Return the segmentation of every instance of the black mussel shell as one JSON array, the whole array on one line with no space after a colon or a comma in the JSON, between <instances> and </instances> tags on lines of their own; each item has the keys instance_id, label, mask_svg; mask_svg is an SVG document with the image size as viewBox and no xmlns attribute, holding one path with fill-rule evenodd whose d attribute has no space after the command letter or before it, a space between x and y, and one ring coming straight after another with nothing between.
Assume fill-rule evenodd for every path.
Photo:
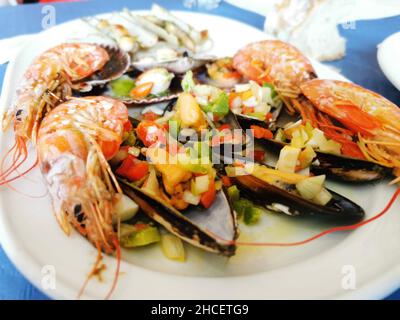
<instances>
[{"instance_id":1,"label":"black mussel shell","mask_svg":"<svg viewBox=\"0 0 400 320\"><path fill-rule=\"evenodd\" d=\"M287 207L287 214L292 215L314 215L320 218L327 218L333 221L338 222L354 223L360 221L364 218L365 212L360 206L348 199L330 190L329 191L333 196L329 203L324 206L316 204L288 191L270 184L251 175L231 177L232 182L239 188L244 196L261 205L268 206L275 203Z\"/></svg>"},{"instance_id":2,"label":"black mussel shell","mask_svg":"<svg viewBox=\"0 0 400 320\"><path fill-rule=\"evenodd\" d=\"M237 227L236 216L230 205L224 192L219 192L211 208L205 210L195 207L191 207L182 213L149 193L121 179L123 192L138 204L142 211L169 231L189 243L204 250L220 254L229 257L235 254L236 247L235 244L230 242L236 239L237 235Z\"/></svg>"},{"instance_id":3,"label":"black mussel shell","mask_svg":"<svg viewBox=\"0 0 400 320\"><path fill-rule=\"evenodd\" d=\"M384 167L370 161L347 157L345 156L327 153L321 151L315 150L316 156L315 160L310 168L311 172L316 175L324 174L331 179L346 182L352 182L356 183L367 182L372 182L380 180L391 175L391 171L390 168ZM258 139L257 141L273 152L279 152L280 150L286 144L279 141L266 139Z\"/></svg>"},{"instance_id":4,"label":"black mussel shell","mask_svg":"<svg viewBox=\"0 0 400 320\"><path fill-rule=\"evenodd\" d=\"M320 152L316 150L318 165L314 164L310 167L311 172L317 175L326 173L327 177L341 181L352 182L371 182L380 180L391 175L391 169L369 161L342 156Z\"/></svg>"}]
</instances>

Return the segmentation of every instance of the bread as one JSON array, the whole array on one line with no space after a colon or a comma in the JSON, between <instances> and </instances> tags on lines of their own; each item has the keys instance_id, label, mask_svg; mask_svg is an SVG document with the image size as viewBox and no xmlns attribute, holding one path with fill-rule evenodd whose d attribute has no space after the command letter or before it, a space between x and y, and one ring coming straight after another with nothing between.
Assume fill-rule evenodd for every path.
<instances>
[{"instance_id":1,"label":"bread","mask_svg":"<svg viewBox=\"0 0 400 320\"><path fill-rule=\"evenodd\" d=\"M275 6L273 10L268 13L265 25L265 31L284 41L286 41L294 45L306 55L321 61L328 61L342 58L345 54L346 40L338 33L338 24L342 21L344 21L353 0L280 0Z\"/></svg>"}]
</instances>

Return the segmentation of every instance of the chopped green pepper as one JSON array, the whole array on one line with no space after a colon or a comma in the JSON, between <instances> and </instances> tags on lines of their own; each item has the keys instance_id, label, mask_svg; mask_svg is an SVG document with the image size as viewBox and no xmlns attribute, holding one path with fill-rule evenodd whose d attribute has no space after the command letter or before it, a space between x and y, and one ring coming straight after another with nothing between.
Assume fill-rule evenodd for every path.
<instances>
[{"instance_id":1,"label":"chopped green pepper","mask_svg":"<svg viewBox=\"0 0 400 320\"><path fill-rule=\"evenodd\" d=\"M227 115L229 111L229 100L228 96L225 92L221 92L221 94L211 103L206 106L202 107L205 112L210 112L219 117L220 119Z\"/></svg>"},{"instance_id":2,"label":"chopped green pepper","mask_svg":"<svg viewBox=\"0 0 400 320\"><path fill-rule=\"evenodd\" d=\"M228 195L232 203L234 203L240 199L240 192L237 187L238 186L233 185L227 189L228 193Z\"/></svg>"},{"instance_id":3,"label":"chopped green pepper","mask_svg":"<svg viewBox=\"0 0 400 320\"><path fill-rule=\"evenodd\" d=\"M279 128L276 133L274 139L281 142L286 142L286 136L283 130L284 129Z\"/></svg>"},{"instance_id":4,"label":"chopped green pepper","mask_svg":"<svg viewBox=\"0 0 400 320\"><path fill-rule=\"evenodd\" d=\"M193 75L192 71L187 71L181 82L181 85L184 92L189 92L193 91L194 86L195 88L195 83L193 79Z\"/></svg>"},{"instance_id":5,"label":"chopped green pepper","mask_svg":"<svg viewBox=\"0 0 400 320\"><path fill-rule=\"evenodd\" d=\"M120 241L122 246L126 248L143 246L160 241L160 234L157 228L153 226L140 224L142 226L136 225L131 226L127 225L125 226L123 231L121 231L121 239ZM122 229L122 224L121 227Z\"/></svg>"},{"instance_id":6,"label":"chopped green pepper","mask_svg":"<svg viewBox=\"0 0 400 320\"><path fill-rule=\"evenodd\" d=\"M271 92L271 97L272 99L276 97L277 96L277 92L272 84L265 82L263 83L263 87L267 87L270 88Z\"/></svg>"},{"instance_id":7,"label":"chopped green pepper","mask_svg":"<svg viewBox=\"0 0 400 320\"><path fill-rule=\"evenodd\" d=\"M136 141L136 137L134 131L130 131L127 135L123 142L123 145L131 146L131 147L135 145Z\"/></svg>"},{"instance_id":8,"label":"chopped green pepper","mask_svg":"<svg viewBox=\"0 0 400 320\"><path fill-rule=\"evenodd\" d=\"M118 79L110 82L110 84L113 94L118 97L129 97L130 91L135 87L135 83L133 79L131 79L128 77L122 77Z\"/></svg>"},{"instance_id":9,"label":"chopped green pepper","mask_svg":"<svg viewBox=\"0 0 400 320\"><path fill-rule=\"evenodd\" d=\"M249 200L245 199L239 199L233 203L233 207L237 214L239 219L243 216L246 210L246 208L250 207L250 209L253 205Z\"/></svg>"},{"instance_id":10,"label":"chopped green pepper","mask_svg":"<svg viewBox=\"0 0 400 320\"><path fill-rule=\"evenodd\" d=\"M262 211L260 208L254 207L246 207L244 213L243 220L246 225L251 225L257 223L261 217Z\"/></svg>"},{"instance_id":11,"label":"chopped green pepper","mask_svg":"<svg viewBox=\"0 0 400 320\"><path fill-rule=\"evenodd\" d=\"M173 119L170 119L168 122L168 127L169 133L173 138L178 139L180 127L180 125L178 121Z\"/></svg>"}]
</instances>

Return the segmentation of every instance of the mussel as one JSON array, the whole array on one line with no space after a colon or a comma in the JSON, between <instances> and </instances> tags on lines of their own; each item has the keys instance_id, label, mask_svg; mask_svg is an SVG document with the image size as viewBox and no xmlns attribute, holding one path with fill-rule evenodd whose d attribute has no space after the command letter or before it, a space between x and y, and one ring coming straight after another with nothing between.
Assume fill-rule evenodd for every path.
<instances>
[{"instance_id":1,"label":"mussel","mask_svg":"<svg viewBox=\"0 0 400 320\"><path fill-rule=\"evenodd\" d=\"M243 175L230 178L232 182L239 188L244 195L260 205L264 205L269 209L275 211L283 212L289 215L317 215L322 218L330 218L336 222L341 222L352 223L363 220L365 213L361 207L350 200L330 190L332 198L326 205L322 206L305 199L291 192L268 183L252 175Z\"/></svg>"},{"instance_id":2,"label":"mussel","mask_svg":"<svg viewBox=\"0 0 400 320\"><path fill-rule=\"evenodd\" d=\"M370 161L347 157L342 155L338 155L324 152L318 150L314 150L316 154L314 161L310 167L310 171L315 174L324 174L331 179L346 182L371 182L380 180L390 175L391 173L390 169ZM256 141L267 149L278 153L287 144L273 139L255 139ZM250 119L235 115L237 121L232 123L235 125L239 124L242 129L249 129L252 124L266 127L267 125L258 120Z\"/></svg>"},{"instance_id":3,"label":"mussel","mask_svg":"<svg viewBox=\"0 0 400 320\"><path fill-rule=\"evenodd\" d=\"M365 214L362 208L350 200L328 189L333 198L325 205L320 205L312 201L303 198L295 192L295 185L282 183L278 186L267 182L251 174L239 175L230 178L232 183L236 185L241 191L244 196L259 204L267 207L268 209L285 213L289 215L316 215L319 217L332 218L334 221L351 223L362 220ZM278 152L284 145L284 144L274 140L262 139L261 142L264 142L269 150L276 148ZM240 128L240 120L231 112L225 119L236 129ZM246 149L250 146L251 140L246 139ZM231 159L234 155L231 156L224 154L223 159ZM246 160L251 162L251 159Z\"/></svg>"},{"instance_id":4,"label":"mussel","mask_svg":"<svg viewBox=\"0 0 400 320\"><path fill-rule=\"evenodd\" d=\"M181 212L145 190L137 187L125 180L121 179L121 186L125 194L137 203L143 212L172 233L189 243L204 250L229 257L235 254L236 246L232 241L238 237L236 215L231 207L227 197L223 191L217 193L216 199L211 208L205 210L192 206L184 212Z\"/></svg>"},{"instance_id":5,"label":"mussel","mask_svg":"<svg viewBox=\"0 0 400 320\"><path fill-rule=\"evenodd\" d=\"M369 161L342 156L316 151L318 161L312 164L310 168L311 172L315 174L325 174L332 179L347 182L371 182L380 180L391 175L392 174L390 168L384 167L378 164Z\"/></svg>"}]
</instances>

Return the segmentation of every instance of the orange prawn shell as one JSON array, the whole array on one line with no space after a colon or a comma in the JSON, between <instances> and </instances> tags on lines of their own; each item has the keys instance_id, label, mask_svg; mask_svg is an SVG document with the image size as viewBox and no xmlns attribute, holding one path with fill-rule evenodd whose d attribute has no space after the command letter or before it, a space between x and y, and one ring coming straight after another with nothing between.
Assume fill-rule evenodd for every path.
<instances>
[{"instance_id":1,"label":"orange prawn shell","mask_svg":"<svg viewBox=\"0 0 400 320\"><path fill-rule=\"evenodd\" d=\"M285 86L289 85L297 88L299 84L317 77L315 71L309 60L295 47L287 43L277 40L265 40L259 42L251 43L240 50L233 56L233 67L237 70L244 76L261 84L264 82L269 82L277 85L281 84Z\"/></svg>"},{"instance_id":2,"label":"orange prawn shell","mask_svg":"<svg viewBox=\"0 0 400 320\"><path fill-rule=\"evenodd\" d=\"M74 114L78 115L83 111L87 116L91 116L102 129L106 129L111 134L107 135L96 134L95 138L101 147L104 155L107 160L111 159L118 150L121 143L124 131L124 126L128 119L128 111L125 105L121 101L106 97L86 97L84 98L72 99L58 106L47 115L42 122L38 136L38 144L39 154L43 153L42 148L55 147L61 152L71 152L79 156L84 158L86 154L82 149L86 149L82 144L83 138L82 133L73 125L77 124L72 121L67 121L71 116L73 121ZM65 131L70 133L65 137ZM71 141L67 139L73 137ZM43 142L48 139L48 143Z\"/></svg>"},{"instance_id":3,"label":"orange prawn shell","mask_svg":"<svg viewBox=\"0 0 400 320\"><path fill-rule=\"evenodd\" d=\"M95 72L103 68L106 63L110 59L109 55L105 49L98 45L89 43L63 43L46 51L34 61L33 65L47 59L51 61L60 63L63 65L66 72L73 82L86 78Z\"/></svg>"},{"instance_id":4,"label":"orange prawn shell","mask_svg":"<svg viewBox=\"0 0 400 320\"><path fill-rule=\"evenodd\" d=\"M107 253L112 253L115 249L115 234L112 224L112 218L114 214L113 206L119 196L114 183L106 160L110 159L117 152L122 141L128 117L128 110L122 102L106 97L87 97L83 98L74 98L54 108L44 119L39 130L37 145L40 169L47 184L52 201L54 211L63 229L67 232L69 222L82 234L86 237L98 248ZM77 219L75 210L78 203L85 217L85 228Z\"/></svg>"},{"instance_id":5,"label":"orange prawn shell","mask_svg":"<svg viewBox=\"0 0 400 320\"><path fill-rule=\"evenodd\" d=\"M353 83L335 80L328 80L314 79L300 85L301 92L314 104L317 109L328 114L334 118L340 121L356 122L358 120L365 120L360 129L367 131L371 134L378 133L378 130L386 127L391 128L400 133L400 108L387 99L376 93ZM340 109L345 105L354 106L350 113L350 118L348 112L346 113Z\"/></svg>"}]
</instances>

